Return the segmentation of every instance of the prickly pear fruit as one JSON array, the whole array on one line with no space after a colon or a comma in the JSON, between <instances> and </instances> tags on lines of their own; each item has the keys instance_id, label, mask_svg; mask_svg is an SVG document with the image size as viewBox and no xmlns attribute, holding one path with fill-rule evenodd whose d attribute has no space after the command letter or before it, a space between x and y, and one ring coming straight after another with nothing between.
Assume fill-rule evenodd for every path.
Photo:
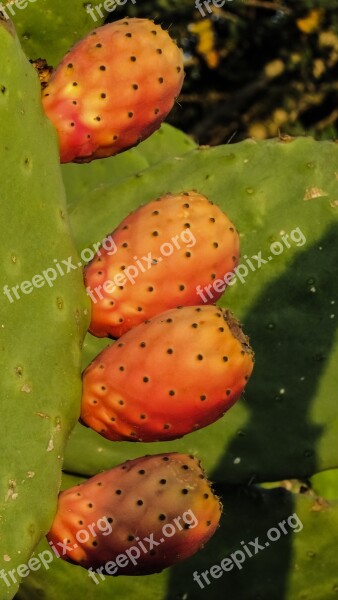
<instances>
[{"instance_id":1,"label":"prickly pear fruit","mask_svg":"<svg viewBox=\"0 0 338 600\"><path fill-rule=\"evenodd\" d=\"M138 326L98 355L85 371L83 376L82 421L103 436L113 441L124 440L149 442L176 439L216 421L231 407L241 394L253 369L253 355L248 338L244 335L238 322L229 311L213 306L199 307L186 307L170 310Z\"/></svg>"},{"instance_id":2,"label":"prickly pear fruit","mask_svg":"<svg viewBox=\"0 0 338 600\"><path fill-rule=\"evenodd\" d=\"M221 504L213 492L198 462L194 457L176 453L170 453L143 457L125 463L91 478L86 482L62 492L59 497L58 511L48 537L51 547L65 559L91 570L96 569L110 575L135 575L155 573L194 554L211 538L218 526L221 514Z\"/></svg>"},{"instance_id":3,"label":"prickly pear fruit","mask_svg":"<svg viewBox=\"0 0 338 600\"><path fill-rule=\"evenodd\" d=\"M169 113L182 87L184 76L182 52L166 31L148 19L131 18L117 21L96 29L74 46L65 56L55 71L43 93L44 109L56 128L59 136L61 162L85 162L114 155L136 145L154 132Z\"/></svg>"},{"instance_id":4,"label":"prickly pear fruit","mask_svg":"<svg viewBox=\"0 0 338 600\"><path fill-rule=\"evenodd\" d=\"M168 194L141 207L127 217L110 236L116 246L112 252L112 242L101 247L92 261L85 269L85 282L92 301L92 311L90 332L98 337L110 336L118 337L145 320L178 305L198 305L206 301L212 304L220 297L224 288L219 293L214 290L210 296L197 292L205 286L211 285L215 279L231 272L237 265L239 258L239 236L234 226L225 214L204 196L195 192L186 192L175 195Z\"/></svg>"}]
</instances>

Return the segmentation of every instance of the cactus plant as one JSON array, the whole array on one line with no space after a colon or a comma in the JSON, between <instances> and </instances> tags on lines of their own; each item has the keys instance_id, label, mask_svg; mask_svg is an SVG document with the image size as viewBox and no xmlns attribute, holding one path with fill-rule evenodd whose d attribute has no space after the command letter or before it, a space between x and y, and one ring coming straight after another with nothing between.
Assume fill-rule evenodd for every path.
<instances>
[{"instance_id":1,"label":"cactus plant","mask_svg":"<svg viewBox=\"0 0 338 600\"><path fill-rule=\"evenodd\" d=\"M335 403L337 348L335 305L338 281L332 276L337 266L338 144L304 138L246 142L214 148L200 148L172 128L163 127L152 139L118 157L90 165L66 165L60 170L56 133L43 115L37 77L23 53L12 26L0 16L0 104L2 154L2 190L3 254L1 324L3 411L1 426L0 565L1 598L23 600L48 600L75 595L103 600L113 597L142 599L159 599L221 597L225 578L233 600L308 600L325 600L337 592L334 542L322 534L337 527L337 501L327 502L314 492L336 498L320 471L337 467L337 423ZM82 337L90 322L78 254L101 240L132 210L152 198L193 188L219 205L240 230L242 257L235 280L218 303L238 315L256 353L256 369L243 398L219 422L176 441L149 444L105 441L95 432L78 423L67 440L80 412L80 358L84 369L108 344L108 339L96 339L87 333L81 358ZM175 451L200 457L225 507L221 528L205 550L181 565L154 577L107 579L97 586L83 569L52 557L53 564L19 572L16 580L7 587L8 572L50 550L47 540L39 541L51 527L61 480L61 464L65 473L63 483L65 489L131 458ZM36 58L37 53L55 64L74 41L91 28L83 6L76 5L62 36L59 31L70 12L67 4L47 0L41 0L15 16L29 58ZM78 268L35 291L28 285L38 273L72 256ZM289 524L269 550L266 544L240 568L245 545L283 522ZM200 574L236 551L240 566L206 581ZM311 478L313 490L303 484L285 483L290 492L270 482L297 477ZM51 24L51 9L56 27L52 44L46 44L46 33ZM211 284L199 290L208 300L219 291ZM69 222L61 173L64 177L68 198ZM20 575L24 581L17 592ZM36 15L41 15L40 32ZM77 251L70 230L75 234Z\"/></svg>"}]
</instances>

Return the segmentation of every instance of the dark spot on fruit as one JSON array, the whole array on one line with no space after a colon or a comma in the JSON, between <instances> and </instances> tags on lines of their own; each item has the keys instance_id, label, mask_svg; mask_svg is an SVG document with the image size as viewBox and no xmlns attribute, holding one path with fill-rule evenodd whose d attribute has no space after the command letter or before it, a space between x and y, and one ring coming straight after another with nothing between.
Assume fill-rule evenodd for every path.
<instances>
[{"instance_id":1,"label":"dark spot on fruit","mask_svg":"<svg viewBox=\"0 0 338 600\"><path fill-rule=\"evenodd\" d=\"M235 256L232 257L233 262L236 262L237 261L237 257Z\"/></svg>"},{"instance_id":2,"label":"dark spot on fruit","mask_svg":"<svg viewBox=\"0 0 338 600\"><path fill-rule=\"evenodd\" d=\"M101 93L100 96L103 100L104 99L106 98L106 93Z\"/></svg>"},{"instance_id":3,"label":"dark spot on fruit","mask_svg":"<svg viewBox=\"0 0 338 600\"><path fill-rule=\"evenodd\" d=\"M154 114L158 114L160 111L160 109L159 108L155 108L154 113Z\"/></svg>"},{"instance_id":4,"label":"dark spot on fruit","mask_svg":"<svg viewBox=\"0 0 338 600\"><path fill-rule=\"evenodd\" d=\"M98 68L102 71L106 71L106 66L102 65Z\"/></svg>"},{"instance_id":5,"label":"dark spot on fruit","mask_svg":"<svg viewBox=\"0 0 338 600\"><path fill-rule=\"evenodd\" d=\"M182 291L185 289L185 286L182 284L179 285L179 290Z\"/></svg>"},{"instance_id":6,"label":"dark spot on fruit","mask_svg":"<svg viewBox=\"0 0 338 600\"><path fill-rule=\"evenodd\" d=\"M167 349L167 354L173 354L173 350L174 349L171 348Z\"/></svg>"},{"instance_id":7,"label":"dark spot on fruit","mask_svg":"<svg viewBox=\"0 0 338 600\"><path fill-rule=\"evenodd\" d=\"M117 489L115 492L116 495L121 495L122 494L122 490L121 489Z\"/></svg>"},{"instance_id":8,"label":"dark spot on fruit","mask_svg":"<svg viewBox=\"0 0 338 600\"><path fill-rule=\"evenodd\" d=\"M159 235L158 230L157 232L156 230L152 232L152 236L157 237Z\"/></svg>"},{"instance_id":9,"label":"dark spot on fruit","mask_svg":"<svg viewBox=\"0 0 338 600\"><path fill-rule=\"evenodd\" d=\"M127 248L128 247L128 243L126 242L125 241L122 245L123 248Z\"/></svg>"},{"instance_id":10,"label":"dark spot on fruit","mask_svg":"<svg viewBox=\"0 0 338 600\"><path fill-rule=\"evenodd\" d=\"M73 100L72 103L73 105L77 105L77 101L75 100Z\"/></svg>"},{"instance_id":11,"label":"dark spot on fruit","mask_svg":"<svg viewBox=\"0 0 338 600\"><path fill-rule=\"evenodd\" d=\"M93 119L99 122L101 121L101 117L99 116L97 116Z\"/></svg>"},{"instance_id":12,"label":"dark spot on fruit","mask_svg":"<svg viewBox=\"0 0 338 600\"><path fill-rule=\"evenodd\" d=\"M132 36L132 34L128 32L128 33L125 34L126 37L131 38Z\"/></svg>"},{"instance_id":13,"label":"dark spot on fruit","mask_svg":"<svg viewBox=\"0 0 338 600\"><path fill-rule=\"evenodd\" d=\"M209 498L209 494L208 493L204 493L203 496L204 499L208 499Z\"/></svg>"},{"instance_id":14,"label":"dark spot on fruit","mask_svg":"<svg viewBox=\"0 0 338 600\"><path fill-rule=\"evenodd\" d=\"M149 382L149 378L147 377L143 377L143 382L148 383Z\"/></svg>"},{"instance_id":15,"label":"dark spot on fruit","mask_svg":"<svg viewBox=\"0 0 338 600\"><path fill-rule=\"evenodd\" d=\"M163 84L164 80L163 76L162 78L161 76L158 80L160 84Z\"/></svg>"},{"instance_id":16,"label":"dark spot on fruit","mask_svg":"<svg viewBox=\"0 0 338 600\"><path fill-rule=\"evenodd\" d=\"M223 327L219 327L218 329L220 332L224 332L225 331Z\"/></svg>"},{"instance_id":17,"label":"dark spot on fruit","mask_svg":"<svg viewBox=\"0 0 338 600\"><path fill-rule=\"evenodd\" d=\"M166 456L161 459L166 462L169 461L169 457Z\"/></svg>"},{"instance_id":18,"label":"dark spot on fruit","mask_svg":"<svg viewBox=\"0 0 338 600\"><path fill-rule=\"evenodd\" d=\"M166 519L166 515L162 514L159 515L159 520L162 521L164 521Z\"/></svg>"},{"instance_id":19,"label":"dark spot on fruit","mask_svg":"<svg viewBox=\"0 0 338 600\"><path fill-rule=\"evenodd\" d=\"M174 390L170 390L169 393L170 396L174 396L175 395L175 391Z\"/></svg>"},{"instance_id":20,"label":"dark spot on fruit","mask_svg":"<svg viewBox=\"0 0 338 600\"><path fill-rule=\"evenodd\" d=\"M233 227L229 227L229 230L233 232L234 232L234 228Z\"/></svg>"},{"instance_id":21,"label":"dark spot on fruit","mask_svg":"<svg viewBox=\"0 0 338 600\"><path fill-rule=\"evenodd\" d=\"M190 223L185 223L184 226L186 228L190 228L191 227Z\"/></svg>"},{"instance_id":22,"label":"dark spot on fruit","mask_svg":"<svg viewBox=\"0 0 338 600\"><path fill-rule=\"evenodd\" d=\"M141 342L140 345L140 347L144 348L145 346L146 348L146 342Z\"/></svg>"},{"instance_id":23,"label":"dark spot on fruit","mask_svg":"<svg viewBox=\"0 0 338 600\"><path fill-rule=\"evenodd\" d=\"M79 525L83 525L83 521L81 520L79 520L78 523Z\"/></svg>"},{"instance_id":24,"label":"dark spot on fruit","mask_svg":"<svg viewBox=\"0 0 338 600\"><path fill-rule=\"evenodd\" d=\"M92 544L92 546L96 547L98 544L98 542L97 541L93 541Z\"/></svg>"},{"instance_id":25,"label":"dark spot on fruit","mask_svg":"<svg viewBox=\"0 0 338 600\"><path fill-rule=\"evenodd\" d=\"M141 420L145 420L146 419L146 415L145 414L141 414L140 417Z\"/></svg>"},{"instance_id":26,"label":"dark spot on fruit","mask_svg":"<svg viewBox=\"0 0 338 600\"><path fill-rule=\"evenodd\" d=\"M223 356L222 358L224 362L228 362L228 356Z\"/></svg>"},{"instance_id":27,"label":"dark spot on fruit","mask_svg":"<svg viewBox=\"0 0 338 600\"><path fill-rule=\"evenodd\" d=\"M87 134L87 138L90 139L91 137L91 135L89 134Z\"/></svg>"},{"instance_id":28,"label":"dark spot on fruit","mask_svg":"<svg viewBox=\"0 0 338 600\"><path fill-rule=\"evenodd\" d=\"M117 421L116 420L115 417L111 417L110 421L111 420L113 422Z\"/></svg>"},{"instance_id":29,"label":"dark spot on fruit","mask_svg":"<svg viewBox=\"0 0 338 600\"><path fill-rule=\"evenodd\" d=\"M226 395L229 395L227 396L231 395L231 390L229 389L226 390Z\"/></svg>"},{"instance_id":30,"label":"dark spot on fruit","mask_svg":"<svg viewBox=\"0 0 338 600\"><path fill-rule=\"evenodd\" d=\"M155 51L159 54L162 54L162 49L158 48L160 49L158 49Z\"/></svg>"},{"instance_id":31,"label":"dark spot on fruit","mask_svg":"<svg viewBox=\"0 0 338 600\"><path fill-rule=\"evenodd\" d=\"M138 506L142 506L143 505L143 501L141 499L136 501L138 502L136 503Z\"/></svg>"},{"instance_id":32,"label":"dark spot on fruit","mask_svg":"<svg viewBox=\"0 0 338 600\"><path fill-rule=\"evenodd\" d=\"M203 309L199 307L194 310L197 312L201 312L202 310Z\"/></svg>"},{"instance_id":33,"label":"dark spot on fruit","mask_svg":"<svg viewBox=\"0 0 338 600\"><path fill-rule=\"evenodd\" d=\"M167 481L166 479L162 479L158 482L162 485L164 485L168 482Z\"/></svg>"},{"instance_id":34,"label":"dark spot on fruit","mask_svg":"<svg viewBox=\"0 0 338 600\"><path fill-rule=\"evenodd\" d=\"M197 323L193 323L192 326L192 328L197 328L198 326L198 324Z\"/></svg>"},{"instance_id":35,"label":"dark spot on fruit","mask_svg":"<svg viewBox=\"0 0 338 600\"><path fill-rule=\"evenodd\" d=\"M124 371L125 369L125 367L124 366L120 366L119 369L120 371Z\"/></svg>"},{"instance_id":36,"label":"dark spot on fruit","mask_svg":"<svg viewBox=\"0 0 338 600\"><path fill-rule=\"evenodd\" d=\"M119 402L119 405L123 406L121 405L124 405L124 401L122 400L123 399L119 400L118 404Z\"/></svg>"},{"instance_id":37,"label":"dark spot on fruit","mask_svg":"<svg viewBox=\"0 0 338 600\"><path fill-rule=\"evenodd\" d=\"M209 220L210 222L215 223L215 218L211 217Z\"/></svg>"},{"instance_id":38,"label":"dark spot on fruit","mask_svg":"<svg viewBox=\"0 0 338 600\"><path fill-rule=\"evenodd\" d=\"M124 344L121 342L117 344L117 347L122 347Z\"/></svg>"},{"instance_id":39,"label":"dark spot on fruit","mask_svg":"<svg viewBox=\"0 0 338 600\"><path fill-rule=\"evenodd\" d=\"M209 519L207 522L206 520L206 525L209 527L211 525L211 521Z\"/></svg>"},{"instance_id":40,"label":"dark spot on fruit","mask_svg":"<svg viewBox=\"0 0 338 600\"><path fill-rule=\"evenodd\" d=\"M135 539L133 535L129 535L127 539L127 541L133 541Z\"/></svg>"},{"instance_id":41,"label":"dark spot on fruit","mask_svg":"<svg viewBox=\"0 0 338 600\"><path fill-rule=\"evenodd\" d=\"M125 320L122 318L123 317L119 318L118 322L119 320L119 323L121 323ZM123 289L123 288L122 287L122 289Z\"/></svg>"},{"instance_id":42,"label":"dark spot on fruit","mask_svg":"<svg viewBox=\"0 0 338 600\"><path fill-rule=\"evenodd\" d=\"M189 524L185 524L184 527L184 529L188 530L189 528L190 530L190 525Z\"/></svg>"},{"instance_id":43,"label":"dark spot on fruit","mask_svg":"<svg viewBox=\"0 0 338 600\"><path fill-rule=\"evenodd\" d=\"M152 215L159 215L159 211L158 210L154 210L152 213Z\"/></svg>"},{"instance_id":44,"label":"dark spot on fruit","mask_svg":"<svg viewBox=\"0 0 338 600\"><path fill-rule=\"evenodd\" d=\"M213 245L214 248L218 248L219 244L216 242L214 242Z\"/></svg>"},{"instance_id":45,"label":"dark spot on fruit","mask_svg":"<svg viewBox=\"0 0 338 600\"><path fill-rule=\"evenodd\" d=\"M183 464L181 468L184 470L188 470L189 468L189 466L185 464L184 466Z\"/></svg>"},{"instance_id":46,"label":"dark spot on fruit","mask_svg":"<svg viewBox=\"0 0 338 600\"><path fill-rule=\"evenodd\" d=\"M116 305L114 304L116 303L112 300L108 303L112 306Z\"/></svg>"},{"instance_id":47,"label":"dark spot on fruit","mask_svg":"<svg viewBox=\"0 0 338 600\"><path fill-rule=\"evenodd\" d=\"M205 401L206 399L206 395L201 395L200 398L201 401Z\"/></svg>"},{"instance_id":48,"label":"dark spot on fruit","mask_svg":"<svg viewBox=\"0 0 338 600\"><path fill-rule=\"evenodd\" d=\"M191 206L187 203L185 203L184 205L183 203L183 208L188 208Z\"/></svg>"},{"instance_id":49,"label":"dark spot on fruit","mask_svg":"<svg viewBox=\"0 0 338 600\"><path fill-rule=\"evenodd\" d=\"M138 473L142 475L145 474L145 470L143 469L139 470Z\"/></svg>"},{"instance_id":50,"label":"dark spot on fruit","mask_svg":"<svg viewBox=\"0 0 338 600\"><path fill-rule=\"evenodd\" d=\"M188 493L188 489L184 488L181 490L181 491L183 495L189 494Z\"/></svg>"},{"instance_id":51,"label":"dark spot on fruit","mask_svg":"<svg viewBox=\"0 0 338 600\"><path fill-rule=\"evenodd\" d=\"M118 139L118 135L114 135L113 138L114 142L115 141Z\"/></svg>"},{"instance_id":52,"label":"dark spot on fruit","mask_svg":"<svg viewBox=\"0 0 338 600\"><path fill-rule=\"evenodd\" d=\"M93 506L93 504L92 503L88 503L88 508L92 508Z\"/></svg>"},{"instance_id":53,"label":"dark spot on fruit","mask_svg":"<svg viewBox=\"0 0 338 600\"><path fill-rule=\"evenodd\" d=\"M110 523L114 522L113 521L113 518L110 517L106 520Z\"/></svg>"},{"instance_id":54,"label":"dark spot on fruit","mask_svg":"<svg viewBox=\"0 0 338 600\"><path fill-rule=\"evenodd\" d=\"M74 121L73 123L72 121L70 124L71 127L74 127L75 125Z\"/></svg>"},{"instance_id":55,"label":"dark spot on fruit","mask_svg":"<svg viewBox=\"0 0 338 600\"><path fill-rule=\"evenodd\" d=\"M79 492L78 491L76 495L78 496L81 496L81 493Z\"/></svg>"},{"instance_id":56,"label":"dark spot on fruit","mask_svg":"<svg viewBox=\"0 0 338 600\"><path fill-rule=\"evenodd\" d=\"M97 48L101 48L102 46L102 44L101 43L97 43L96 46Z\"/></svg>"},{"instance_id":57,"label":"dark spot on fruit","mask_svg":"<svg viewBox=\"0 0 338 600\"><path fill-rule=\"evenodd\" d=\"M138 84L133 84L132 86L134 90L138 90L139 87Z\"/></svg>"},{"instance_id":58,"label":"dark spot on fruit","mask_svg":"<svg viewBox=\"0 0 338 600\"><path fill-rule=\"evenodd\" d=\"M185 254L185 256L189 258L190 256L191 258L191 252L188 252L188 250Z\"/></svg>"},{"instance_id":59,"label":"dark spot on fruit","mask_svg":"<svg viewBox=\"0 0 338 600\"><path fill-rule=\"evenodd\" d=\"M249 378L248 374L247 376L246 374L244 379L245 379L247 382Z\"/></svg>"},{"instance_id":60,"label":"dark spot on fruit","mask_svg":"<svg viewBox=\"0 0 338 600\"><path fill-rule=\"evenodd\" d=\"M136 62L136 60L137 60L135 56L131 56L130 59L132 62Z\"/></svg>"},{"instance_id":61,"label":"dark spot on fruit","mask_svg":"<svg viewBox=\"0 0 338 600\"><path fill-rule=\"evenodd\" d=\"M179 65L176 69L178 73L180 73L182 69L181 68Z\"/></svg>"},{"instance_id":62,"label":"dark spot on fruit","mask_svg":"<svg viewBox=\"0 0 338 600\"><path fill-rule=\"evenodd\" d=\"M197 356L197 360L202 361L203 359L203 355L199 354Z\"/></svg>"},{"instance_id":63,"label":"dark spot on fruit","mask_svg":"<svg viewBox=\"0 0 338 600\"><path fill-rule=\"evenodd\" d=\"M200 476L199 474L199 478L203 480L205 479L205 476L201 474Z\"/></svg>"},{"instance_id":64,"label":"dark spot on fruit","mask_svg":"<svg viewBox=\"0 0 338 600\"><path fill-rule=\"evenodd\" d=\"M75 87L79 85L78 84L77 82L73 82L73 84L71 84Z\"/></svg>"},{"instance_id":65,"label":"dark spot on fruit","mask_svg":"<svg viewBox=\"0 0 338 600\"><path fill-rule=\"evenodd\" d=\"M164 424L163 427L164 430L166 430L170 429L170 425L168 424Z\"/></svg>"},{"instance_id":66,"label":"dark spot on fruit","mask_svg":"<svg viewBox=\"0 0 338 600\"><path fill-rule=\"evenodd\" d=\"M142 307L137 307L137 311L140 312L142 312L143 308L142 310Z\"/></svg>"},{"instance_id":67,"label":"dark spot on fruit","mask_svg":"<svg viewBox=\"0 0 338 600\"><path fill-rule=\"evenodd\" d=\"M128 111L128 118L132 118L134 115L134 113L130 111L129 113Z\"/></svg>"},{"instance_id":68,"label":"dark spot on fruit","mask_svg":"<svg viewBox=\"0 0 338 600\"><path fill-rule=\"evenodd\" d=\"M66 66L70 69L73 68L73 64L71 63L70 63Z\"/></svg>"},{"instance_id":69,"label":"dark spot on fruit","mask_svg":"<svg viewBox=\"0 0 338 600\"><path fill-rule=\"evenodd\" d=\"M157 35L157 31L156 30L152 30L151 32L153 35Z\"/></svg>"}]
</instances>

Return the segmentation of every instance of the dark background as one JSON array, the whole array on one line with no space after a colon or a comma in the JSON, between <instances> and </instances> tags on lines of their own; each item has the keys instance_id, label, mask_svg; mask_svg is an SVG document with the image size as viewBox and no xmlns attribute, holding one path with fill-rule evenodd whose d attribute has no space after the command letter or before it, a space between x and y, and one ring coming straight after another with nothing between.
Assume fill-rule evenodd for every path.
<instances>
[{"instance_id":1,"label":"dark background","mask_svg":"<svg viewBox=\"0 0 338 600\"><path fill-rule=\"evenodd\" d=\"M195 7L195 0L158 0L151 2L139 0L135 5L129 2L124 6L128 15L153 18L167 28L185 51L186 79L179 103L168 118L169 122L189 133L201 144L217 144L235 142L251 136L259 139L287 135L312 135L318 139L336 139L338 126L338 0L271 0L225 0L223 9L217 8L211 3L212 15L205 9L205 18ZM113 12L111 20L117 19Z\"/></svg>"}]
</instances>

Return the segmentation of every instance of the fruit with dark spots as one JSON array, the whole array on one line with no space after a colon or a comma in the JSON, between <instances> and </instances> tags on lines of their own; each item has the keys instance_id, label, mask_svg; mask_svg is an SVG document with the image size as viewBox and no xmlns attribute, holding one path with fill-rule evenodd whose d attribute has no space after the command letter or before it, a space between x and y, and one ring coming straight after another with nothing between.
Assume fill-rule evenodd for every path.
<instances>
[{"instance_id":1,"label":"fruit with dark spots","mask_svg":"<svg viewBox=\"0 0 338 600\"><path fill-rule=\"evenodd\" d=\"M61 557L89 569L107 568L103 573L113 575L142 575L159 572L173 564L192 556L211 538L218 526L221 514L221 505L211 488L197 460L192 456L174 453L137 458L102 473L77 486L62 492L59 497L58 510L48 537L49 543L56 548L67 540L66 555Z\"/></svg>"},{"instance_id":2,"label":"fruit with dark spots","mask_svg":"<svg viewBox=\"0 0 338 600\"><path fill-rule=\"evenodd\" d=\"M149 442L176 439L216 421L232 406L242 393L253 370L253 354L248 339L242 331L238 322L228 311L215 306L174 308L138 326L123 336L120 341L103 350L84 372L81 417L83 422L106 438L115 441L124 440Z\"/></svg>"},{"instance_id":3,"label":"fruit with dark spots","mask_svg":"<svg viewBox=\"0 0 338 600\"><path fill-rule=\"evenodd\" d=\"M239 260L239 236L234 226L226 215L202 194L192 191L176 194L167 194L142 206L123 220L111 235L117 251L112 253L110 244L100 248L93 260L85 269L85 283L92 302L90 332L97 337L118 337L145 320L178 305L192 305L203 304L203 298L212 304L223 294L213 289L212 294L199 295L198 290L212 284L215 279L233 272Z\"/></svg>"},{"instance_id":4,"label":"fruit with dark spots","mask_svg":"<svg viewBox=\"0 0 338 600\"><path fill-rule=\"evenodd\" d=\"M55 126L59 138L61 162L85 162L114 155L136 145L151 135L160 125L172 108L183 84L184 74L182 53L166 31L148 19L131 18L117 21L98 28L75 45L65 56L51 77L42 97L44 110Z\"/></svg>"}]
</instances>

